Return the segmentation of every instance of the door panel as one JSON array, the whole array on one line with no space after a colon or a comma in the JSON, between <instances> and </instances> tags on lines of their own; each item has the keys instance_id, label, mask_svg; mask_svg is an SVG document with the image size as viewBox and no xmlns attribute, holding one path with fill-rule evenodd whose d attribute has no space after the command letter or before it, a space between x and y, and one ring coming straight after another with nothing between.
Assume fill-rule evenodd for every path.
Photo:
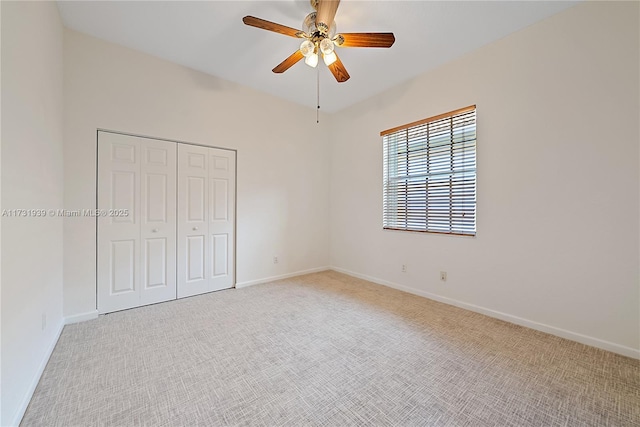
<instances>
[{"instance_id":1,"label":"door panel","mask_svg":"<svg viewBox=\"0 0 640 427\"><path fill-rule=\"evenodd\" d=\"M98 135L98 208L107 211L107 215L98 217L98 312L105 313L176 298L175 264L176 242L175 204L176 200L176 143L155 140L100 131ZM128 215L109 215L108 210L128 210Z\"/></svg>"},{"instance_id":2,"label":"door panel","mask_svg":"<svg viewBox=\"0 0 640 427\"><path fill-rule=\"evenodd\" d=\"M137 145L131 141L123 141L122 138L117 138L122 141L121 143L115 142L111 142L111 159L113 163L125 163L136 164L136 157Z\"/></svg>"},{"instance_id":3,"label":"door panel","mask_svg":"<svg viewBox=\"0 0 640 427\"><path fill-rule=\"evenodd\" d=\"M227 157L227 153L226 153L222 156L214 154L212 155L213 163L213 169L219 171L223 171L225 172L229 170L229 157ZM216 149L212 149L212 151L222 151L217 149ZM215 171L214 173L214 177L216 175Z\"/></svg>"},{"instance_id":4,"label":"door panel","mask_svg":"<svg viewBox=\"0 0 640 427\"><path fill-rule=\"evenodd\" d=\"M213 195L212 200L212 208L213 216L212 221L228 221L228 205L229 201L228 190L228 181L225 179L213 179L212 182Z\"/></svg>"},{"instance_id":5,"label":"door panel","mask_svg":"<svg viewBox=\"0 0 640 427\"><path fill-rule=\"evenodd\" d=\"M192 223L202 223L205 219L205 203L206 199L205 194L205 190L206 182L204 177L190 176L187 179L187 222Z\"/></svg>"},{"instance_id":6,"label":"door panel","mask_svg":"<svg viewBox=\"0 0 640 427\"><path fill-rule=\"evenodd\" d=\"M112 223L128 223L135 224L136 220L136 197L138 196L137 185L137 181L138 175L137 171L133 172L121 172L115 171L111 173L112 182L111 191L111 203L108 209L124 210L128 210L129 215L125 216L113 216L109 217Z\"/></svg>"},{"instance_id":7,"label":"door panel","mask_svg":"<svg viewBox=\"0 0 640 427\"><path fill-rule=\"evenodd\" d=\"M147 223L167 223L167 207L168 199L167 176L162 174L148 174L145 176L146 184L146 208L145 219Z\"/></svg>"},{"instance_id":8,"label":"door panel","mask_svg":"<svg viewBox=\"0 0 640 427\"><path fill-rule=\"evenodd\" d=\"M212 255L211 260L210 291L229 288L235 285L234 259L235 205L235 152L233 151L211 148L209 152L211 167L209 171L210 187L211 192L209 209L211 214L208 229L211 240Z\"/></svg>"},{"instance_id":9,"label":"door panel","mask_svg":"<svg viewBox=\"0 0 640 427\"><path fill-rule=\"evenodd\" d=\"M235 283L234 266L235 190L235 151L183 145L178 147L178 181L179 185L178 198L178 235L179 242L178 255L178 297L186 296L233 287ZM185 265L184 271L179 270L182 261Z\"/></svg>"},{"instance_id":10,"label":"door panel","mask_svg":"<svg viewBox=\"0 0 640 427\"><path fill-rule=\"evenodd\" d=\"M209 257L208 235L207 231L208 221L208 179L207 148L183 144L179 144L178 149L178 254L177 262L178 280L178 298L199 294L209 291L208 280L210 265L207 261Z\"/></svg>"},{"instance_id":11,"label":"door panel","mask_svg":"<svg viewBox=\"0 0 640 427\"><path fill-rule=\"evenodd\" d=\"M199 235L195 236L187 236L187 282L199 281L205 279L205 268L206 262L204 257L205 255L205 235Z\"/></svg>"},{"instance_id":12,"label":"door panel","mask_svg":"<svg viewBox=\"0 0 640 427\"><path fill-rule=\"evenodd\" d=\"M140 145L137 139L121 135L100 132L98 146L98 208L106 210L117 209L128 209L128 216L98 216L97 257L97 300L99 313L106 313L132 307L139 305L141 276L139 267L140 263L139 197L140 179Z\"/></svg>"},{"instance_id":13,"label":"door panel","mask_svg":"<svg viewBox=\"0 0 640 427\"><path fill-rule=\"evenodd\" d=\"M158 147L146 146L144 149L146 156L146 161L147 165L160 166L169 166L168 159L169 158L167 149L162 148ZM173 148L170 149L173 150Z\"/></svg>"},{"instance_id":14,"label":"door panel","mask_svg":"<svg viewBox=\"0 0 640 427\"><path fill-rule=\"evenodd\" d=\"M141 305L176 299L176 173L177 143L144 138L140 138L142 156L141 169L142 182L141 189L141 225L140 230L144 253L142 257L144 263L141 296Z\"/></svg>"},{"instance_id":15,"label":"door panel","mask_svg":"<svg viewBox=\"0 0 640 427\"><path fill-rule=\"evenodd\" d=\"M199 169L201 172L206 174L207 167L206 166L206 148L200 148L193 146L191 146L183 151L185 156L187 156L187 161L189 169L194 170Z\"/></svg>"},{"instance_id":16,"label":"door panel","mask_svg":"<svg viewBox=\"0 0 640 427\"><path fill-rule=\"evenodd\" d=\"M167 260L167 238L155 238L153 239L146 239L146 244L144 256L143 256L145 268L146 268L144 285L146 289L151 288L168 286L167 279L167 264L174 260Z\"/></svg>"},{"instance_id":17,"label":"door panel","mask_svg":"<svg viewBox=\"0 0 640 427\"><path fill-rule=\"evenodd\" d=\"M136 250L135 240L123 240L119 241L111 241L111 256L110 295L135 292L137 291L136 277L135 276L136 268L135 264L136 260L135 254Z\"/></svg>"},{"instance_id":18,"label":"door panel","mask_svg":"<svg viewBox=\"0 0 640 427\"><path fill-rule=\"evenodd\" d=\"M216 235L212 235L212 242L213 264L213 275L214 277L226 275L228 274L227 264L228 258L228 234L218 234Z\"/></svg>"}]
</instances>

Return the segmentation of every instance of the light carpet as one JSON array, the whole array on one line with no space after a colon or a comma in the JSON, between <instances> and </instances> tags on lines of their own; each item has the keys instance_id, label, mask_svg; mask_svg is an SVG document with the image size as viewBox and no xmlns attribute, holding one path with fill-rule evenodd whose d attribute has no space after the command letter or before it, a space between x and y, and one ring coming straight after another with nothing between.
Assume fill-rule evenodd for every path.
<instances>
[{"instance_id":1,"label":"light carpet","mask_svg":"<svg viewBox=\"0 0 640 427\"><path fill-rule=\"evenodd\" d=\"M640 426L640 361L587 346L331 271L292 278L246 288L219 292L102 316L95 320L65 327L23 419L23 426L281 426L350 426L354 425L449 426Z\"/></svg>"}]
</instances>

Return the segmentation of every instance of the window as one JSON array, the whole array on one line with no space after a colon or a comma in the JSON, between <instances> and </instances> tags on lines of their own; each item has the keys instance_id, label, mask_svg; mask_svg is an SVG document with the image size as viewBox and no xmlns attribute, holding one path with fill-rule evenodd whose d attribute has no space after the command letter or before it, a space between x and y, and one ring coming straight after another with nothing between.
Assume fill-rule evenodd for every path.
<instances>
[{"instance_id":1,"label":"window","mask_svg":"<svg viewBox=\"0 0 640 427\"><path fill-rule=\"evenodd\" d=\"M381 132L383 139L383 228L387 229L469 235L476 235L476 112L475 105L465 108Z\"/></svg>"}]
</instances>

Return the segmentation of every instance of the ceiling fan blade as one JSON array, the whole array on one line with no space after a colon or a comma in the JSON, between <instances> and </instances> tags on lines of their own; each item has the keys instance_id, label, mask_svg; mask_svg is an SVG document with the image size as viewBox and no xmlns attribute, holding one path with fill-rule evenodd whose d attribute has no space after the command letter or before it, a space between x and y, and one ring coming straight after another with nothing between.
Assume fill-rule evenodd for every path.
<instances>
[{"instance_id":1,"label":"ceiling fan blade","mask_svg":"<svg viewBox=\"0 0 640 427\"><path fill-rule=\"evenodd\" d=\"M330 65L328 67L331 72L339 83L347 81L350 77L346 69L342 63L340 59L336 53L336 61Z\"/></svg>"},{"instance_id":2,"label":"ceiling fan blade","mask_svg":"<svg viewBox=\"0 0 640 427\"><path fill-rule=\"evenodd\" d=\"M394 44L395 38L393 33L341 33L340 35L344 38L344 42L338 46L345 47L366 47L389 48Z\"/></svg>"},{"instance_id":3,"label":"ceiling fan blade","mask_svg":"<svg viewBox=\"0 0 640 427\"><path fill-rule=\"evenodd\" d=\"M341 0L319 0L318 5L316 17L316 27L320 32L324 34L328 34L328 31L332 24L334 20L340 1Z\"/></svg>"},{"instance_id":4,"label":"ceiling fan blade","mask_svg":"<svg viewBox=\"0 0 640 427\"><path fill-rule=\"evenodd\" d=\"M298 37L298 34L302 32L296 29L262 19L251 16L245 16L243 19L244 24L258 28L274 32L293 37Z\"/></svg>"},{"instance_id":5,"label":"ceiling fan blade","mask_svg":"<svg viewBox=\"0 0 640 427\"><path fill-rule=\"evenodd\" d=\"M296 50L295 52L278 65L272 70L275 73L283 73L299 61L304 57L300 50Z\"/></svg>"}]
</instances>

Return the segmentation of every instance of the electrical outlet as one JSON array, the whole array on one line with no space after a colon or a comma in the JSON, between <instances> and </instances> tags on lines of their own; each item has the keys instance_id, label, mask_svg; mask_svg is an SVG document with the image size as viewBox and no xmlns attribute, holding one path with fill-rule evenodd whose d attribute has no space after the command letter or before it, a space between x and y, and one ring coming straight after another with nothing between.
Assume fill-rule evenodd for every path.
<instances>
[{"instance_id":1,"label":"electrical outlet","mask_svg":"<svg viewBox=\"0 0 640 427\"><path fill-rule=\"evenodd\" d=\"M407 266L406 264L402 264L401 269L402 272L405 273L407 272Z\"/></svg>"},{"instance_id":2,"label":"electrical outlet","mask_svg":"<svg viewBox=\"0 0 640 427\"><path fill-rule=\"evenodd\" d=\"M42 315L42 330L44 331L46 329L46 325L47 321L46 315L44 312Z\"/></svg>"},{"instance_id":3,"label":"electrical outlet","mask_svg":"<svg viewBox=\"0 0 640 427\"><path fill-rule=\"evenodd\" d=\"M273 262L274 264L278 264L278 256L274 256L273 258Z\"/></svg>"},{"instance_id":4,"label":"electrical outlet","mask_svg":"<svg viewBox=\"0 0 640 427\"><path fill-rule=\"evenodd\" d=\"M440 280L444 282L448 281L447 280L447 272L445 271L441 271L440 274Z\"/></svg>"}]
</instances>

